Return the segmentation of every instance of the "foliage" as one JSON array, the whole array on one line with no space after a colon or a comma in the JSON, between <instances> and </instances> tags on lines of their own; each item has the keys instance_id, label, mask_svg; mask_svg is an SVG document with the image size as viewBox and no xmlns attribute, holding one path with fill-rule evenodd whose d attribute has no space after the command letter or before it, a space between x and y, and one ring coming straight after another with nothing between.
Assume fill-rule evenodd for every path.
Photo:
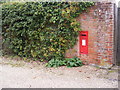
<instances>
[{"instance_id":1,"label":"foliage","mask_svg":"<svg viewBox=\"0 0 120 90\"><path fill-rule=\"evenodd\" d=\"M75 18L83 11L88 10L86 9L94 4L95 3L89 2L27 2L25 3L15 3L3 4L2 7L2 23L4 42L2 43L9 43L8 46L14 54L18 55L22 57L30 57L41 60L52 60L50 59L57 60L64 59L64 55L66 50L73 47L77 41L78 31L80 31L80 25L76 20Z\"/></svg>"},{"instance_id":2,"label":"foliage","mask_svg":"<svg viewBox=\"0 0 120 90\"><path fill-rule=\"evenodd\" d=\"M75 57L73 58L67 58L63 60L53 59L52 59L45 65L48 67L57 67L61 66L74 67L82 66L83 64L81 60L79 58Z\"/></svg>"},{"instance_id":3,"label":"foliage","mask_svg":"<svg viewBox=\"0 0 120 90\"><path fill-rule=\"evenodd\" d=\"M49 67L57 67L66 65L66 61L64 60L55 59L51 59L47 64L46 62L46 66Z\"/></svg>"},{"instance_id":4,"label":"foliage","mask_svg":"<svg viewBox=\"0 0 120 90\"><path fill-rule=\"evenodd\" d=\"M68 58L64 59L66 60L66 65L69 67L76 67L84 65L83 64L81 60L79 58L75 57L73 58Z\"/></svg>"}]
</instances>

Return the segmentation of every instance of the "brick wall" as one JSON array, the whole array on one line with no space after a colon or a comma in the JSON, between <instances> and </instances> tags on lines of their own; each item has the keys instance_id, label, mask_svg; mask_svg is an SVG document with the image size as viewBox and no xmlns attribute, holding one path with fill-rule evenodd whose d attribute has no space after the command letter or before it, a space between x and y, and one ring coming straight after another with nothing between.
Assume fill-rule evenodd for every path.
<instances>
[{"instance_id":1,"label":"brick wall","mask_svg":"<svg viewBox=\"0 0 120 90\"><path fill-rule=\"evenodd\" d=\"M112 64L114 57L113 53L114 53L114 21L114 4L112 3L104 3L96 2L94 6L90 7L88 10L88 12L84 12L76 19L79 21L81 25L82 31L88 31L88 54L80 54L79 37L77 42L73 49L70 49L66 51L66 57L71 57L69 58L76 56L80 58L85 64L94 64L102 66L108 66L112 65Z\"/></svg>"}]
</instances>

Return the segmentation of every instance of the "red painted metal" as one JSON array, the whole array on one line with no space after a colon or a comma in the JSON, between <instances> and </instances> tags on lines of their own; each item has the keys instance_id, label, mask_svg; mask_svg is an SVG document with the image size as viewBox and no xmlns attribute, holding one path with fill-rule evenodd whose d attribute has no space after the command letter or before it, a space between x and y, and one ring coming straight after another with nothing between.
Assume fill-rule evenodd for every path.
<instances>
[{"instance_id":1,"label":"red painted metal","mask_svg":"<svg viewBox=\"0 0 120 90\"><path fill-rule=\"evenodd\" d=\"M80 45L79 43L80 47L80 54L88 54L88 31L80 31L80 38L79 36L80 40Z\"/></svg>"}]
</instances>

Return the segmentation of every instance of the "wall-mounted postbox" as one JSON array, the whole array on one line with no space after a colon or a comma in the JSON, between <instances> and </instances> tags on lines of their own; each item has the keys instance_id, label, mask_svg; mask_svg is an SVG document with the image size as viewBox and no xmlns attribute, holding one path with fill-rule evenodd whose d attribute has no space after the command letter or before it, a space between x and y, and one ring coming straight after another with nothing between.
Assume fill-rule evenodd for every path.
<instances>
[{"instance_id":1,"label":"wall-mounted postbox","mask_svg":"<svg viewBox=\"0 0 120 90\"><path fill-rule=\"evenodd\" d=\"M80 54L88 54L88 31L80 31Z\"/></svg>"}]
</instances>

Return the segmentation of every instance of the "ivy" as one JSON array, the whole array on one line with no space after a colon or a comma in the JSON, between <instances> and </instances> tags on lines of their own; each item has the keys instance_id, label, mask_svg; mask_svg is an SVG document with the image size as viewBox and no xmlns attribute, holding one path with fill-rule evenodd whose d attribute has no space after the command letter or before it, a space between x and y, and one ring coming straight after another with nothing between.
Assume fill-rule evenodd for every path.
<instances>
[{"instance_id":1,"label":"ivy","mask_svg":"<svg viewBox=\"0 0 120 90\"><path fill-rule=\"evenodd\" d=\"M37 59L42 60L61 59L64 59L64 55L66 50L72 48L75 44L77 40L78 32L78 31L82 30L80 28L80 24L77 22L75 18L79 16L78 15L84 11L86 11L88 7L89 7L95 4L92 2L27 2L25 3L15 3L3 4L2 7L2 23L4 42L2 43L9 43L9 45L8 46L13 53L22 57L28 57Z\"/></svg>"}]
</instances>

